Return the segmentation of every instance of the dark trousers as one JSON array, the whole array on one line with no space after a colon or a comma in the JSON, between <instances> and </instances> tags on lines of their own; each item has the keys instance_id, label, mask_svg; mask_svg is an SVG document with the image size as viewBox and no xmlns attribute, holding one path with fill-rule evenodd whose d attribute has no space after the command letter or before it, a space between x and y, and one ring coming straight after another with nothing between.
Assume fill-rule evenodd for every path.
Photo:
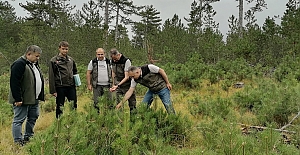
<instances>
[{"instance_id":1,"label":"dark trousers","mask_svg":"<svg viewBox=\"0 0 300 155\"><path fill-rule=\"evenodd\" d=\"M64 112L60 109L64 106L65 100L65 98L67 98L69 102L73 101L73 109L76 109L77 107L77 97L76 90L75 86L68 86L64 87L56 87L57 94L56 101L56 118L57 118Z\"/></svg>"},{"instance_id":2,"label":"dark trousers","mask_svg":"<svg viewBox=\"0 0 300 155\"><path fill-rule=\"evenodd\" d=\"M100 108L99 107L98 102L99 104L99 97L104 96L102 95L106 94L106 97L109 103L110 102L112 101L112 94L109 90L110 86L109 85L103 86L105 85L97 85L95 89L93 86L93 94L94 106L98 113L99 113Z\"/></svg>"}]
</instances>

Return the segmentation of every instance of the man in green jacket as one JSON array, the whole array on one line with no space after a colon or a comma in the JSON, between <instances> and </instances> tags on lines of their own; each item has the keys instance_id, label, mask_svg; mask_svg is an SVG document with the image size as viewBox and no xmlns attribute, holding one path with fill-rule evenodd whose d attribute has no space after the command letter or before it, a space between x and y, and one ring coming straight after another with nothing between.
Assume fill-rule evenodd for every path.
<instances>
[{"instance_id":1,"label":"man in green jacket","mask_svg":"<svg viewBox=\"0 0 300 155\"><path fill-rule=\"evenodd\" d=\"M27 49L24 55L18 59L11 65L10 88L9 102L13 105L14 116L12 124L12 131L14 142L20 145L24 145L34 134L33 129L37 120L39 116L39 100L44 101L44 81L38 63L39 58L42 51L39 46L34 45L30 45ZM26 118L27 119L25 127L24 137L22 131L22 125Z\"/></svg>"},{"instance_id":2,"label":"man in green jacket","mask_svg":"<svg viewBox=\"0 0 300 155\"><path fill-rule=\"evenodd\" d=\"M52 94L55 98L56 96L56 118L60 118L59 117L63 112L61 108L62 107L64 106L66 96L68 100L73 102L73 109L77 109L77 99L76 88L75 84L74 77L77 73L77 68L74 59L68 55L69 47L69 46L68 42L64 41L63 41L59 43L59 54L51 58L49 68L49 84L50 94Z\"/></svg>"}]
</instances>

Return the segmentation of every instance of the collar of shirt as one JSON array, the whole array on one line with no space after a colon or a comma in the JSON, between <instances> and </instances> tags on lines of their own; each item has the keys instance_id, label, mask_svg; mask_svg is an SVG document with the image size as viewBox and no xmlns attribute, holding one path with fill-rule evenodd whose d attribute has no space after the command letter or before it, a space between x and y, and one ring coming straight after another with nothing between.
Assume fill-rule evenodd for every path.
<instances>
[{"instance_id":1,"label":"collar of shirt","mask_svg":"<svg viewBox=\"0 0 300 155\"><path fill-rule=\"evenodd\" d=\"M105 56L103 60L99 60L97 57L97 61L105 61L106 60Z\"/></svg>"}]
</instances>

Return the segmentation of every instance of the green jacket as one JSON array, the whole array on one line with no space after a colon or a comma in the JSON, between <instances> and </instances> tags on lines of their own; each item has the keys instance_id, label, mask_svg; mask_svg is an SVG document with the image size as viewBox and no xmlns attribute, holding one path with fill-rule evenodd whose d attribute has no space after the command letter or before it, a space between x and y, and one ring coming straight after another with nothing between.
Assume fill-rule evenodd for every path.
<instances>
[{"instance_id":1,"label":"green jacket","mask_svg":"<svg viewBox=\"0 0 300 155\"><path fill-rule=\"evenodd\" d=\"M56 56L55 56L50 60L49 71L49 84L50 94L56 93L56 87L75 86L75 83L73 75L77 74L77 68L74 60L72 57L68 56L65 58L59 55Z\"/></svg>"},{"instance_id":2,"label":"green jacket","mask_svg":"<svg viewBox=\"0 0 300 155\"><path fill-rule=\"evenodd\" d=\"M40 100L44 101L44 82L43 77L39 68L38 64L33 64L26 60L25 56L22 56L14 62L11 66L10 86L9 101L12 104L16 102L24 102L21 104L26 105L35 104L36 96L36 81L34 72L31 67L32 65L36 65L36 67L39 71L42 83L42 88L40 93L37 99Z\"/></svg>"}]
</instances>

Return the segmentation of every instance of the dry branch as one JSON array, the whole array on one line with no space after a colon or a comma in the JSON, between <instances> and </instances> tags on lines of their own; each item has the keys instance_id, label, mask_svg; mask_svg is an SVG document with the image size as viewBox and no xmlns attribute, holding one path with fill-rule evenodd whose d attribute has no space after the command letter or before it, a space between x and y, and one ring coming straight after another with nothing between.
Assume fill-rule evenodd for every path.
<instances>
[{"instance_id":1,"label":"dry branch","mask_svg":"<svg viewBox=\"0 0 300 155\"><path fill-rule=\"evenodd\" d=\"M289 123L285 125L281 128L279 129L283 130L289 126L293 124L291 123L297 118L300 116L300 110L298 113Z\"/></svg>"},{"instance_id":2,"label":"dry branch","mask_svg":"<svg viewBox=\"0 0 300 155\"><path fill-rule=\"evenodd\" d=\"M246 131L250 128L259 130L260 131L268 129L270 129L281 132L287 133L291 133L295 134L296 132L295 131L291 131L282 129L278 129L270 128L262 126L255 126L249 125L238 123L238 124L242 126L242 130L245 131Z\"/></svg>"}]
</instances>

